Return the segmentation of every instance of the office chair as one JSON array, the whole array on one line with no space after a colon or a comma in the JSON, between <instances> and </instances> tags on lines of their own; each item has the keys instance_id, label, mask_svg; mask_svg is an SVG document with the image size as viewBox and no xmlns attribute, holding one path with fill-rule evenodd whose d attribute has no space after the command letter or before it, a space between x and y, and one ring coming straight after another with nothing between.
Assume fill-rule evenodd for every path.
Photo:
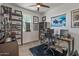
<instances>
[{"instance_id":1,"label":"office chair","mask_svg":"<svg viewBox=\"0 0 79 59\"><path fill-rule=\"evenodd\" d=\"M53 55L54 55L54 51L49 47L53 44L54 46L55 42L54 40L55 38L56 37L52 36L52 32L51 34L49 27L45 33L46 40L47 40L45 44L48 46L44 47L45 49L44 54L46 54L49 50L52 54Z\"/></svg>"}]
</instances>

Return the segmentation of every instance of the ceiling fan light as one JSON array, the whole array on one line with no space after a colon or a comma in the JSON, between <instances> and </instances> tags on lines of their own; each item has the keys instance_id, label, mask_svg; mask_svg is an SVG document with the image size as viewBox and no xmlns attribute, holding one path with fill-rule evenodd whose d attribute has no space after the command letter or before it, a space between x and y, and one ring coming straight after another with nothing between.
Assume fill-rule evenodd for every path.
<instances>
[{"instance_id":1,"label":"ceiling fan light","mask_svg":"<svg viewBox=\"0 0 79 59\"><path fill-rule=\"evenodd\" d=\"M35 6L39 8L41 6L39 5Z\"/></svg>"}]
</instances>

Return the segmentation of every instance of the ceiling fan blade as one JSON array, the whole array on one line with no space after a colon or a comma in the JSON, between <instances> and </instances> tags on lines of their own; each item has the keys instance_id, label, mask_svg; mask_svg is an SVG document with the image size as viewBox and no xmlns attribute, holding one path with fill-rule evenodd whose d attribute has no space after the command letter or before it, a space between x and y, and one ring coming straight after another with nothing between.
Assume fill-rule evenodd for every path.
<instances>
[{"instance_id":1,"label":"ceiling fan blade","mask_svg":"<svg viewBox=\"0 0 79 59\"><path fill-rule=\"evenodd\" d=\"M36 3L36 5L40 5L42 3Z\"/></svg>"},{"instance_id":2,"label":"ceiling fan blade","mask_svg":"<svg viewBox=\"0 0 79 59\"><path fill-rule=\"evenodd\" d=\"M41 4L40 6L43 7L51 8L49 6Z\"/></svg>"}]
</instances>

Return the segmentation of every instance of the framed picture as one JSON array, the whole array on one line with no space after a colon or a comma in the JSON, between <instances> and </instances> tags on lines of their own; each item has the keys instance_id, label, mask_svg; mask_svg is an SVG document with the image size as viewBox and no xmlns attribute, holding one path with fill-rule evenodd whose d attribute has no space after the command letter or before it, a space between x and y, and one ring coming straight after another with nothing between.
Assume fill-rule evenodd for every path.
<instances>
[{"instance_id":1,"label":"framed picture","mask_svg":"<svg viewBox=\"0 0 79 59\"><path fill-rule=\"evenodd\" d=\"M39 21L39 17L37 16L33 16L33 23L38 23Z\"/></svg>"},{"instance_id":2,"label":"framed picture","mask_svg":"<svg viewBox=\"0 0 79 59\"><path fill-rule=\"evenodd\" d=\"M52 17L51 18L51 25L52 29L54 27L65 27L66 25L66 14L63 14L58 16Z\"/></svg>"},{"instance_id":3,"label":"framed picture","mask_svg":"<svg viewBox=\"0 0 79 59\"><path fill-rule=\"evenodd\" d=\"M79 28L79 9L75 9L77 10L72 10L71 13L71 27L74 28Z\"/></svg>"},{"instance_id":4,"label":"framed picture","mask_svg":"<svg viewBox=\"0 0 79 59\"><path fill-rule=\"evenodd\" d=\"M46 21L46 16L43 16L42 19L43 22Z\"/></svg>"}]
</instances>

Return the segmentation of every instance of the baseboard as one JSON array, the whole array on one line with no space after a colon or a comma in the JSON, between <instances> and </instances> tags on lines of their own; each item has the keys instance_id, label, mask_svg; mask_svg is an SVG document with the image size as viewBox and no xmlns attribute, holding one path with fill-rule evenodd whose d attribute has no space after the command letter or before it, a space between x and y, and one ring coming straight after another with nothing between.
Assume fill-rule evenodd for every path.
<instances>
[{"instance_id":1,"label":"baseboard","mask_svg":"<svg viewBox=\"0 0 79 59\"><path fill-rule=\"evenodd\" d=\"M40 40L36 40L32 41L24 43L22 44L24 45L28 44L39 41Z\"/></svg>"}]
</instances>

